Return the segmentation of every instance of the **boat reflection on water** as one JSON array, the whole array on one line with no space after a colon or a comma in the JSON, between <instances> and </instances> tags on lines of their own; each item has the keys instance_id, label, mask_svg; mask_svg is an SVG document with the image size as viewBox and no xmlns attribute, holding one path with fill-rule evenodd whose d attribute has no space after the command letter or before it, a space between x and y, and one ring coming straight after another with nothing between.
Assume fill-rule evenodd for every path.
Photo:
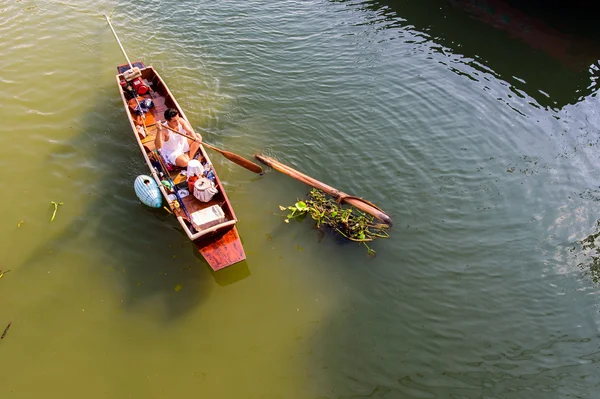
<instances>
[{"instance_id":1,"label":"boat reflection on water","mask_svg":"<svg viewBox=\"0 0 600 399\"><path fill-rule=\"evenodd\" d=\"M541 106L559 109L568 104L574 104L594 91L600 55L600 33L590 28L590 18L561 18L561 13L567 12L573 15L573 7L567 9L566 2L545 3L545 7L532 1L488 0L374 0L364 2L360 6L396 22L387 26L418 31L431 41L457 55L462 55L465 63L483 73L493 73L498 78L507 82L517 90L525 93ZM590 13L584 8L580 8L579 15ZM552 3L556 8L550 10Z\"/></svg>"}]
</instances>

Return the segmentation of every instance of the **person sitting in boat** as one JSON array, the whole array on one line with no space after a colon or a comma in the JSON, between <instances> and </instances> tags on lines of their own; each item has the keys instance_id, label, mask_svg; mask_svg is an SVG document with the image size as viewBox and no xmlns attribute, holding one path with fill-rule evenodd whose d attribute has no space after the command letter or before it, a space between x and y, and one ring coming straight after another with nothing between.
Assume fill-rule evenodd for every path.
<instances>
[{"instance_id":1,"label":"person sitting in boat","mask_svg":"<svg viewBox=\"0 0 600 399\"><path fill-rule=\"evenodd\" d=\"M187 121L180 117L179 112L175 109L169 108L163 113L166 120L165 125L183 134L196 138L199 141L194 141L163 127L163 123L159 121L156 125L158 130L155 140L155 145L156 149L161 149L161 154L169 164L181 167L187 167L189 161L193 159L199 149L199 143L202 139L201 135L194 132L191 126Z\"/></svg>"}]
</instances>

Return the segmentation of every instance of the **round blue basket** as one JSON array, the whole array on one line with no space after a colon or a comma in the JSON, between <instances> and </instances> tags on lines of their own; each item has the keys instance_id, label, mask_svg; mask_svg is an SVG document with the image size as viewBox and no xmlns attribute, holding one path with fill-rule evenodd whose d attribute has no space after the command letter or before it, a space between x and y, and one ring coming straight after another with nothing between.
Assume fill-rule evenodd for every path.
<instances>
[{"instance_id":1,"label":"round blue basket","mask_svg":"<svg viewBox=\"0 0 600 399\"><path fill-rule=\"evenodd\" d=\"M134 185L134 189L137 196L142 203L150 207L155 208L160 208L162 205L162 196L159 188L155 181L150 177L146 175L141 175L135 178Z\"/></svg>"}]
</instances>

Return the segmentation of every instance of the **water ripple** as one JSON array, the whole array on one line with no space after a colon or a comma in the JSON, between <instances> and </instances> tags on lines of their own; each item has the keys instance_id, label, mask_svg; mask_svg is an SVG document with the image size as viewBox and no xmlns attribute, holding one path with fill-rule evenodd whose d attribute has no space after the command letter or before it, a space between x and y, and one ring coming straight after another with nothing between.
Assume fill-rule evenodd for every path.
<instances>
[{"instance_id":1,"label":"water ripple","mask_svg":"<svg viewBox=\"0 0 600 399\"><path fill-rule=\"evenodd\" d=\"M16 366L1 388L35 397L37 386L70 395L62 374L82 378L99 396L154 396L170 381L170 396L187 396L201 381L201 391L209 396L300 397L416 396L425 397L472 396L539 397L589 394L597 383L593 367L597 363L598 289L579 266L583 254L572 249L595 226L598 210L598 98L594 96L596 66L577 74L470 18L452 2L325 1L167 2L84 1L31 3L16 1L2 5L0 82L4 90L1 165L20 177L1 181L7 216L1 232L12 274L3 280L2 303L19 323L6 354L15 366L29 349L38 360L26 379ZM131 187L132 180L145 170L114 83L115 66L125 60L100 13L108 12L130 57L156 66L192 122L208 142L248 157L262 151L345 192L367 198L391 214L395 222L390 239L372 244L378 255L370 259L363 248L317 232L307 222L284 224L277 208L304 196L308 188L271 170L258 177L215 154L210 154L235 208L249 261L224 276L210 273L168 214L141 206ZM87 353L125 367L108 372L86 362L73 347L91 349ZM57 349L74 368L51 374ZM55 200L66 202L51 225L48 220ZM30 375L48 375L43 384L31 384ZM223 375L237 379L237 385L223 385ZM126 375L136 393L118 382ZM169 345L156 346L156 331ZM210 371L197 361L202 352ZM60 345L47 349L48 337ZM43 341L30 333L44 330ZM242 325L245 339L235 341ZM504 58L503 48L516 56Z\"/></svg>"}]
</instances>

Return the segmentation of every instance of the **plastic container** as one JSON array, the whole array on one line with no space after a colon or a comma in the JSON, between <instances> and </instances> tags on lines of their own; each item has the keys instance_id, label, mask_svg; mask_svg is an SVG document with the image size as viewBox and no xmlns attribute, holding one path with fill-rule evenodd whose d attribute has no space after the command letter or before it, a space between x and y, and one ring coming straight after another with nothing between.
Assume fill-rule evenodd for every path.
<instances>
[{"instance_id":1,"label":"plastic container","mask_svg":"<svg viewBox=\"0 0 600 399\"><path fill-rule=\"evenodd\" d=\"M214 182L215 180L215 176L213 171L212 169L206 172L206 177Z\"/></svg>"},{"instance_id":2,"label":"plastic container","mask_svg":"<svg viewBox=\"0 0 600 399\"><path fill-rule=\"evenodd\" d=\"M193 176L199 177L203 176L204 172L204 169L202 165L199 160L193 159L188 162L187 169L187 173L188 179Z\"/></svg>"},{"instance_id":3,"label":"plastic container","mask_svg":"<svg viewBox=\"0 0 600 399\"><path fill-rule=\"evenodd\" d=\"M214 183L208 178L202 177L197 180L194 184L193 196L202 202L209 202L212 198L218 191L215 187Z\"/></svg>"},{"instance_id":4,"label":"plastic container","mask_svg":"<svg viewBox=\"0 0 600 399\"><path fill-rule=\"evenodd\" d=\"M195 182L199 179L199 177L195 175L187 178L189 179L187 180L188 184L188 188L189 192L194 192L194 186Z\"/></svg>"},{"instance_id":5,"label":"plastic container","mask_svg":"<svg viewBox=\"0 0 600 399\"><path fill-rule=\"evenodd\" d=\"M162 180L161 182L162 184L165 188L167 192L169 192L173 190L173 188L171 184L168 180Z\"/></svg>"},{"instance_id":6,"label":"plastic container","mask_svg":"<svg viewBox=\"0 0 600 399\"><path fill-rule=\"evenodd\" d=\"M205 176L210 179L210 180L215 181L215 177L213 168L211 163L209 162L208 162L203 166L204 168L204 176Z\"/></svg>"},{"instance_id":7,"label":"plastic container","mask_svg":"<svg viewBox=\"0 0 600 399\"><path fill-rule=\"evenodd\" d=\"M214 205L195 212L190 215L192 224L196 230L201 231L214 226L221 223L225 222L226 218L222 209L219 205Z\"/></svg>"}]
</instances>

